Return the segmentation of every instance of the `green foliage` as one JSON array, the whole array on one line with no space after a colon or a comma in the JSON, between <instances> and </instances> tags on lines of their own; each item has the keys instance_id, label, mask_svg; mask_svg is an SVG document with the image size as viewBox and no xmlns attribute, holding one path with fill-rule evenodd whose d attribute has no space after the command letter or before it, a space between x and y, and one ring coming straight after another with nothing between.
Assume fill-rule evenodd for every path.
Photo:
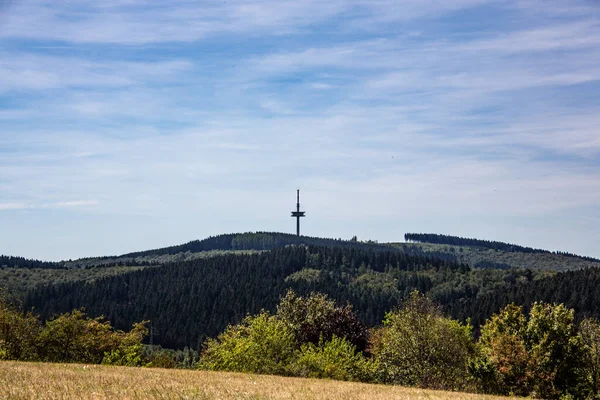
<instances>
[{"instance_id":1,"label":"green foliage","mask_svg":"<svg viewBox=\"0 0 600 400\"><path fill-rule=\"evenodd\" d=\"M120 347L105 353L101 363L105 365L130 366L136 366L138 367L143 365L143 346L139 343L124 347ZM161 365L157 365L160 367Z\"/></svg>"},{"instance_id":2,"label":"green foliage","mask_svg":"<svg viewBox=\"0 0 600 400\"><path fill-rule=\"evenodd\" d=\"M456 390L470 388L467 368L468 362L474 351L471 326L462 324L457 321L444 317L437 306L426 297L414 291L399 311L388 313L383 326L373 334L371 351L378 365L383 380L390 383L428 388Z\"/></svg>"},{"instance_id":3,"label":"green foliage","mask_svg":"<svg viewBox=\"0 0 600 400\"><path fill-rule=\"evenodd\" d=\"M530 359L529 354L525 346L524 335L527 323L521 308L513 304L506 307L499 313L492 316L481 329L481 334L478 344L480 354L478 358L474 360L470 366L473 375L477 380L480 390L492 393L507 394L512 394L524 396L529 395L532 377L529 368Z\"/></svg>"},{"instance_id":4,"label":"green foliage","mask_svg":"<svg viewBox=\"0 0 600 400\"><path fill-rule=\"evenodd\" d=\"M320 277L320 271L316 269L310 268L305 268L297 272L291 274L285 278L285 282L305 282L309 284L315 283L319 281Z\"/></svg>"},{"instance_id":5,"label":"green foliage","mask_svg":"<svg viewBox=\"0 0 600 400\"><path fill-rule=\"evenodd\" d=\"M347 340L334 335L330 341L321 340L318 345L311 343L306 343L301 346L300 353L297 359L291 368L294 375L313 378L327 378L331 379L369 382L374 380L377 370L375 363L367 359Z\"/></svg>"},{"instance_id":6,"label":"green foliage","mask_svg":"<svg viewBox=\"0 0 600 400\"><path fill-rule=\"evenodd\" d=\"M567 393L568 390L577 390L582 384L580 371L584 358L583 344L574 321L574 310L568 309L562 304L555 305L535 303L530 312L525 338L533 362L534 383L533 388L535 394L545 398L557 398Z\"/></svg>"},{"instance_id":7,"label":"green foliage","mask_svg":"<svg viewBox=\"0 0 600 400\"><path fill-rule=\"evenodd\" d=\"M37 316L32 313L23 313L15 306L7 302L4 298L0 298L0 359L31 361L96 363L102 362L106 354L112 355L112 359L116 359L118 354L123 359L127 359L130 365L141 365L132 361L134 352L141 347L141 341L147 334L145 323L135 324L130 332L115 331L109 323L99 318L92 319L87 317L83 311L79 310L60 315L42 325Z\"/></svg>"},{"instance_id":8,"label":"green foliage","mask_svg":"<svg viewBox=\"0 0 600 400\"><path fill-rule=\"evenodd\" d=\"M22 313L19 308L11 304L0 293L0 360L23 360L27 361L37 359L36 339L39 333L40 325L38 319L31 313Z\"/></svg>"},{"instance_id":9,"label":"green foliage","mask_svg":"<svg viewBox=\"0 0 600 400\"><path fill-rule=\"evenodd\" d=\"M367 343L368 331L353 312L352 308L349 304L343 307L336 306L335 302L323 294L313 293L305 297L296 295L292 290L288 290L277 307L277 317L286 323L293 331L299 343L318 343L323 340L328 341L337 336L346 339L360 350L364 350Z\"/></svg>"},{"instance_id":10,"label":"green foliage","mask_svg":"<svg viewBox=\"0 0 600 400\"><path fill-rule=\"evenodd\" d=\"M471 366L474 375L478 378L481 389L490 392L503 394L531 395L550 399L572 394L580 397L587 392L585 370L586 351L581 337L574 322L574 313L563 305L534 303L527 320L519 307L511 305L504 308L499 314L492 316L482 328L478 345L480 352L479 358Z\"/></svg>"},{"instance_id":11,"label":"green foliage","mask_svg":"<svg viewBox=\"0 0 600 400\"><path fill-rule=\"evenodd\" d=\"M71 282L80 282L89 283L107 277L132 272L144 268L137 266L115 266L113 267L81 268L74 269L38 268L26 268L10 267L0 268L0 287L2 287L12 294L19 296L25 296L27 292L36 288L52 285L58 285Z\"/></svg>"},{"instance_id":12,"label":"green foliage","mask_svg":"<svg viewBox=\"0 0 600 400\"><path fill-rule=\"evenodd\" d=\"M588 381L590 390L597 399L600 393L600 323L594 319L589 318L582 321L579 328L580 330L580 334L585 351L585 363Z\"/></svg>"},{"instance_id":13,"label":"green foliage","mask_svg":"<svg viewBox=\"0 0 600 400\"><path fill-rule=\"evenodd\" d=\"M270 315L265 311L255 316L248 316L239 325L231 325L216 339L208 339L200 364L200 368L211 370L219 370L258 373L265 374L289 374L288 367L297 354L295 336L293 331L286 323L274 316Z\"/></svg>"},{"instance_id":14,"label":"green foliage","mask_svg":"<svg viewBox=\"0 0 600 400\"><path fill-rule=\"evenodd\" d=\"M143 338L148 332L144 324L135 324L130 332L115 331L108 321L103 321L102 317L91 319L81 310L76 310L60 315L46 322L37 339L40 357L43 361L58 362L102 363L106 353L110 354L114 352L123 356L131 357L132 351L131 346L140 345Z\"/></svg>"},{"instance_id":15,"label":"green foliage","mask_svg":"<svg viewBox=\"0 0 600 400\"><path fill-rule=\"evenodd\" d=\"M262 308L274 312L281 296L290 288L300 295L316 292L325 293L339 304L352 303L352 310L368 326L379 324L389 310L395 307L415 289L427 294L435 301L447 307L454 319L483 321L493 313L482 306L469 310L469 305L490 293L497 295L484 304L496 305L502 301L495 291L502 289L502 293L533 274L524 270L471 269L466 265L421 254L411 255L379 245L378 250L346 247L318 247L293 245L253 254L226 254L213 257L182 261L162 267L153 267L102 279L89 283L79 282L39 288L29 294L24 301L26 308L34 307L46 318L58 313L70 312L74 306L84 307L91 316L110 315L111 322L119 329L125 329L146 316L153 315L153 324L160 333L155 339L159 345L172 348L196 347L207 337L215 337L233 322L240 321L246 314L257 314ZM309 340L316 344L321 336L318 332ZM352 339L353 343L361 350L365 347ZM343 337L349 337L341 332L332 332Z\"/></svg>"},{"instance_id":16,"label":"green foliage","mask_svg":"<svg viewBox=\"0 0 600 400\"><path fill-rule=\"evenodd\" d=\"M263 311L255 316L248 316L238 325L230 326L216 339L208 339L199 366L206 369L330 378L342 380L372 380L375 370L372 362L368 361L351 341L366 344L367 330L353 313L350 306L339 307L325 295L314 293L307 297L297 296L291 289L280 301L276 315L271 315Z\"/></svg>"}]
</instances>

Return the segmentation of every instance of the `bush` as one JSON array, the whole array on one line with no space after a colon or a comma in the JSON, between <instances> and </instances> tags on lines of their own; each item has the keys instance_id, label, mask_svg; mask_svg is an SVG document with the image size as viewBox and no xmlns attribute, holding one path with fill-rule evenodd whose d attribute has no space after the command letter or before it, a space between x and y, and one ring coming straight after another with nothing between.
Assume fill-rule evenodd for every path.
<instances>
[{"instance_id":1,"label":"bush","mask_svg":"<svg viewBox=\"0 0 600 400\"><path fill-rule=\"evenodd\" d=\"M37 338L39 354L42 361L53 362L68 362L91 363L99 364L105 360L105 355L109 353L108 360L131 358L136 349L141 349L141 341L147 334L145 323L135 324L131 332L115 331L108 321L103 321L102 317L91 319L81 310L76 310L72 312L63 314L47 322ZM128 365L133 365L130 361Z\"/></svg>"},{"instance_id":2,"label":"bush","mask_svg":"<svg viewBox=\"0 0 600 400\"><path fill-rule=\"evenodd\" d=\"M580 325L580 334L585 351L585 357L586 375L588 379L588 385L592 394L598 398L600 393L600 324L597 320L591 319L585 319Z\"/></svg>"},{"instance_id":3,"label":"bush","mask_svg":"<svg viewBox=\"0 0 600 400\"><path fill-rule=\"evenodd\" d=\"M387 313L383 327L375 331L372 338L371 351L377 364L381 378L385 382L407 386L451 390L463 390L471 387L468 371L468 361L474 352L471 327L445 317L429 299L414 291L399 311Z\"/></svg>"},{"instance_id":4,"label":"bush","mask_svg":"<svg viewBox=\"0 0 600 400\"><path fill-rule=\"evenodd\" d=\"M521 308L514 305L507 306L498 314L491 317L482 328L478 345L480 356L470 365L482 391L502 394L512 394L557 399L571 394L579 398L585 396L589 390L586 368L586 348L574 322L574 313L563 305L534 303L527 320L522 312Z\"/></svg>"},{"instance_id":5,"label":"bush","mask_svg":"<svg viewBox=\"0 0 600 400\"><path fill-rule=\"evenodd\" d=\"M476 380L480 390L484 392L509 395L510 394L527 396L531 391L532 376L529 369L530 357L525 345L524 334L526 327L526 320L521 308L514 305L508 305L500 313L492 316L481 329L481 336L478 342L479 355L470 365L471 371Z\"/></svg>"},{"instance_id":6,"label":"bush","mask_svg":"<svg viewBox=\"0 0 600 400\"><path fill-rule=\"evenodd\" d=\"M36 345L36 339L40 329L40 323L36 316L31 313L24 314L15 306L9 303L5 298L0 295L0 360L22 360L27 361L36 360L38 357Z\"/></svg>"},{"instance_id":7,"label":"bush","mask_svg":"<svg viewBox=\"0 0 600 400\"><path fill-rule=\"evenodd\" d=\"M368 340L368 330L357 317L354 313L351 304L340 308L324 294L314 293L307 297L297 296L292 290L288 290L286 294L281 300L277 308L277 316L287 324L294 332L299 344L309 343L318 344L321 340L330 341L335 336L344 338L361 351L365 350Z\"/></svg>"},{"instance_id":8,"label":"bush","mask_svg":"<svg viewBox=\"0 0 600 400\"><path fill-rule=\"evenodd\" d=\"M106 352L102 360L102 364L109 365L139 367L144 365L143 352L143 347L140 343L132 345L123 348L119 348Z\"/></svg>"},{"instance_id":9,"label":"bush","mask_svg":"<svg viewBox=\"0 0 600 400\"><path fill-rule=\"evenodd\" d=\"M255 316L248 316L239 325L231 325L215 339L208 340L199 365L203 369L286 375L289 374L289 366L297 355L295 335L291 328L281 320L263 311Z\"/></svg>"},{"instance_id":10,"label":"bush","mask_svg":"<svg viewBox=\"0 0 600 400\"><path fill-rule=\"evenodd\" d=\"M373 381L376 373L375 365L372 361L368 360L346 339L333 336L331 341L325 342L322 339L318 345L311 343L306 343L302 345L298 358L292 367L294 375L312 378L326 378L339 380L360 381L366 382Z\"/></svg>"}]
</instances>

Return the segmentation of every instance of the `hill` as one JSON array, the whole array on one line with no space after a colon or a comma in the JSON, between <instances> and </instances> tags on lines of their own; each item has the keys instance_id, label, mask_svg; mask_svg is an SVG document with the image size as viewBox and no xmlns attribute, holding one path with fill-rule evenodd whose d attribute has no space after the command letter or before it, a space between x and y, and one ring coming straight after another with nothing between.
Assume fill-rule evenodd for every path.
<instances>
[{"instance_id":1,"label":"hill","mask_svg":"<svg viewBox=\"0 0 600 400\"><path fill-rule=\"evenodd\" d=\"M213 257L229 253L234 254L249 254L254 251L232 251L210 250L197 253L180 253L173 255L132 257L117 257L89 258L72 261L67 261L56 263L49 263L52 267L40 267L40 261L13 257L11 258L25 260L25 262L10 266L4 265L0 266L0 288L18 297L22 297L29 291L42 286L49 286L73 282L81 282L90 283L101 278L128 273L151 267L156 267L171 262L180 262L203 258Z\"/></svg>"},{"instance_id":2,"label":"hill","mask_svg":"<svg viewBox=\"0 0 600 400\"><path fill-rule=\"evenodd\" d=\"M502 397L389 386L336 381L234 373L105 366L93 365L10 362L0 362L0 398L25 399L31 398L42 399L92 399L115 398L144 399L296 399L346 399L350 400L407 399L424 398L434 400L508 399Z\"/></svg>"},{"instance_id":3,"label":"hill","mask_svg":"<svg viewBox=\"0 0 600 400\"><path fill-rule=\"evenodd\" d=\"M458 318L470 318L478 324L511 299L525 305L534 300L550 299L544 288L564 284L565 275L556 271L594 269L600 264L592 259L493 242L485 248L487 242L439 235L432 238L462 245L431 243L379 243L305 237L279 233L259 232L221 235L180 245L111 257L91 258L64 262L68 269L9 267L0 268L0 285L21 296L27 309L33 307L45 317L83 306L92 315L104 315L123 330L135 321L151 319L159 334L154 341L168 347L198 347L203 340L220 332L230 323L237 322L248 313L255 313L263 309L271 310L288 287L303 295L313 290L326 293L339 302L351 302L364 322L371 326L381 323L384 315L415 289L427 294ZM588 295L575 295L565 289L560 292L569 297L567 304L582 313L596 314ZM533 296L515 295L526 290L533 290Z\"/></svg>"},{"instance_id":4,"label":"hill","mask_svg":"<svg viewBox=\"0 0 600 400\"><path fill-rule=\"evenodd\" d=\"M474 268L490 268L494 269L525 268L533 270L564 271L600 267L600 261L587 257L582 257L551 252L529 252L498 250L477 246L456 245L429 243L389 243L389 245L400 249L409 254L423 254L434 257L442 258L468 264Z\"/></svg>"},{"instance_id":5,"label":"hill","mask_svg":"<svg viewBox=\"0 0 600 400\"><path fill-rule=\"evenodd\" d=\"M82 281L44 287L32 291L25 298L25 308L33 307L45 317L83 306L93 316L104 315L118 327L124 329L136 321L150 319L160 334L155 341L167 347L181 348L187 346L195 348L208 336L215 336L229 324L240 320L248 313L256 313L262 309L272 310L288 287L302 294L317 291L326 293L339 302L353 304L362 320L372 326L380 324L385 314L415 289L428 294L439 303L463 302L520 281L538 279L543 275L524 270L472 269L468 265L423 255L410 255L396 250L380 251L341 247L298 246L294 245L254 254L231 254L167 264L161 267L147 268L133 272L104 278L88 283Z\"/></svg>"}]
</instances>

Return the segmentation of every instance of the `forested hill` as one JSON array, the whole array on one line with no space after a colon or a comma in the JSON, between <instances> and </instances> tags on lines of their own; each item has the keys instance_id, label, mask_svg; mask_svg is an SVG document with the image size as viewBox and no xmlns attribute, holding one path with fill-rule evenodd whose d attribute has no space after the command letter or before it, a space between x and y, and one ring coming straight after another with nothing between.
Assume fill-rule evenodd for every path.
<instances>
[{"instance_id":1,"label":"forested hill","mask_svg":"<svg viewBox=\"0 0 600 400\"><path fill-rule=\"evenodd\" d=\"M398 251L378 251L339 247L288 246L267 252L242 255L227 254L220 256L165 265L101 279L91 283L77 282L49 286L35 290L25 297L25 309L33 308L46 317L83 306L93 316L104 315L118 327L125 329L136 321L150 319L159 334L154 341L169 347L197 346L206 336L213 336L222 331L229 323L237 322L248 313L255 313L263 309L272 309L287 287L293 288L300 293L315 291L327 293L344 304L347 300L354 305L364 321L372 325L380 323L385 313L394 307L413 289L450 297L449 292L455 292L457 297L473 295L473 289L464 290L468 281L480 281L482 290L493 283L502 283L506 272L502 271L480 270L471 275L471 270L467 265L420 256L410 256Z\"/></svg>"},{"instance_id":2,"label":"forested hill","mask_svg":"<svg viewBox=\"0 0 600 400\"><path fill-rule=\"evenodd\" d=\"M307 240L290 235L275 236L265 233L234 235L223 235L209 243L238 249L279 246L269 251L243 250L216 250L193 253L188 249L179 255L193 254L194 258L182 258L151 268L122 268L116 276L99 275L92 282L88 279L39 287L28 292L24 299L25 309L33 308L45 317L83 307L93 316L104 315L119 328L126 329L135 321L150 319L159 335L153 340L168 347L197 346L206 336L214 336L231 323L237 322L248 313L255 313L263 309L272 309L287 288L292 288L301 294L317 291L326 293L342 303L350 302L364 322L370 325L380 324L385 313L394 307L414 289L426 293L435 301L443 305L456 317L482 321L507 302L514 301L525 304L535 300L561 301L583 313L598 313L600 305L595 303L595 287L600 285L600 269L594 268L564 274L551 271L514 268L507 264L492 263L484 268L477 268L459 260L476 253L468 248L428 244L406 244L398 247L353 241L310 238L326 246L284 244L286 240ZM507 252L483 249L494 254L539 257L560 257L546 254ZM147 254L130 258L172 256ZM102 271L103 268L93 268L88 271Z\"/></svg>"},{"instance_id":3,"label":"forested hill","mask_svg":"<svg viewBox=\"0 0 600 400\"><path fill-rule=\"evenodd\" d=\"M596 262L600 262L600 260L592 257L581 256L566 252L544 250L496 241L483 240L471 238L465 238L441 234L423 233L405 233L405 240L408 242L429 243L462 246L479 247L506 252L532 253L541 254L555 254L570 257L578 258L584 260Z\"/></svg>"},{"instance_id":4,"label":"forested hill","mask_svg":"<svg viewBox=\"0 0 600 400\"><path fill-rule=\"evenodd\" d=\"M322 238L296 235L276 232L249 232L243 233L224 234L210 237L200 240L195 240L184 244L151 250L128 253L119 257L137 257L167 255L172 255L189 252L194 253L212 250L270 250L288 245L299 245L349 247L367 249L391 250L388 246L378 244L374 242L361 242L354 240L349 240Z\"/></svg>"}]
</instances>

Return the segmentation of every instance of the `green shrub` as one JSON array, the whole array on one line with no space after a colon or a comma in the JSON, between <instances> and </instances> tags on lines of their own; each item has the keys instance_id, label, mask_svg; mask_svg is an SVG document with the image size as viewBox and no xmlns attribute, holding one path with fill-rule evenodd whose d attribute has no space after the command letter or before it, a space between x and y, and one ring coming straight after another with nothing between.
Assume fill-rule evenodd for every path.
<instances>
[{"instance_id":1,"label":"green shrub","mask_svg":"<svg viewBox=\"0 0 600 400\"><path fill-rule=\"evenodd\" d=\"M115 353L114 358L119 354L123 356L130 355L132 351L130 347L139 345L141 348L141 341L148 334L144 323L135 324L130 332L115 330L108 321L103 321L103 317L89 318L82 310L74 310L73 312L62 314L52 320L47 321L37 338L39 355L42 361L53 362L68 362L91 363L99 364L105 359L105 355Z\"/></svg>"},{"instance_id":2,"label":"green shrub","mask_svg":"<svg viewBox=\"0 0 600 400\"><path fill-rule=\"evenodd\" d=\"M360 381L366 382L373 381L376 371L375 364L371 361L366 359L361 352L358 352L355 346L345 339L333 335L332 340L325 342L322 339L318 345L311 343L306 343L302 345L298 358L292 367L294 375L313 378L327 378L339 380Z\"/></svg>"},{"instance_id":3,"label":"green shrub","mask_svg":"<svg viewBox=\"0 0 600 400\"><path fill-rule=\"evenodd\" d=\"M586 374L590 391L596 398L600 398L600 323L594 319L588 318L581 322L579 329L580 329L580 334L585 350L585 366Z\"/></svg>"},{"instance_id":4,"label":"green shrub","mask_svg":"<svg viewBox=\"0 0 600 400\"><path fill-rule=\"evenodd\" d=\"M368 340L368 330L353 312L352 306L348 304L342 308L338 306L324 294L318 293L313 293L305 297L296 295L292 290L288 290L286 294L281 300L277 308L277 316L287 324L294 332L299 345L306 343L318 344L321 339L328 341L334 336L345 338L361 351L365 350Z\"/></svg>"},{"instance_id":5,"label":"green shrub","mask_svg":"<svg viewBox=\"0 0 600 400\"><path fill-rule=\"evenodd\" d=\"M371 351L377 364L381 378L385 382L407 386L416 386L426 388L453 390L463 390L471 387L468 371L468 361L474 352L474 344L472 338L471 326L462 324L457 321L444 317L438 308L428 298L414 291L410 297L398 311L388 313L384 322L384 326L373 333L371 344Z\"/></svg>"},{"instance_id":6,"label":"green shrub","mask_svg":"<svg viewBox=\"0 0 600 400\"><path fill-rule=\"evenodd\" d=\"M264 312L254 316L248 316L239 325L231 325L215 339L208 340L200 361L200 368L212 370L218 370L285 375L289 374L289 366L297 355L296 344L294 333L289 326L279 319Z\"/></svg>"},{"instance_id":7,"label":"green shrub","mask_svg":"<svg viewBox=\"0 0 600 400\"><path fill-rule=\"evenodd\" d=\"M104 357L102 360L102 364L106 365L129 366L137 367L142 366L146 363L143 362L143 348L142 344L138 343L125 347L118 348L105 353Z\"/></svg>"},{"instance_id":8,"label":"green shrub","mask_svg":"<svg viewBox=\"0 0 600 400\"><path fill-rule=\"evenodd\" d=\"M570 394L582 399L589 391L588 372L586 368L586 348L574 322L574 313L563 305L534 303L527 320L520 307L513 305L507 306L498 314L492 316L481 329L481 337L478 343L479 357L471 365L473 376L477 378L480 390L492 393L521 395L557 399Z\"/></svg>"},{"instance_id":9,"label":"green shrub","mask_svg":"<svg viewBox=\"0 0 600 400\"><path fill-rule=\"evenodd\" d=\"M36 345L36 339L40 329L40 324L38 318L31 313L24 314L15 306L11 304L0 294L0 360L26 360L24 361L36 360L38 357Z\"/></svg>"}]
</instances>

